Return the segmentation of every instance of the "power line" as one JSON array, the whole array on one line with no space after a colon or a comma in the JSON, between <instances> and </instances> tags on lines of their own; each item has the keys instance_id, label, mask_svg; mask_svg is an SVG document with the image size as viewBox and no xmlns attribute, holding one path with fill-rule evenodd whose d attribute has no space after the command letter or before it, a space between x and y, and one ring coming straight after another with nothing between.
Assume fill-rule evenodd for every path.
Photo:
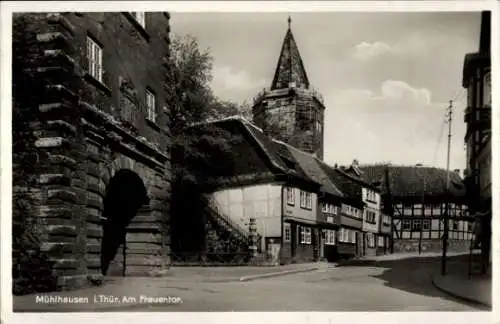
<instances>
[{"instance_id":1,"label":"power line","mask_svg":"<svg viewBox=\"0 0 500 324\"><path fill-rule=\"evenodd\" d=\"M436 164L437 160L437 155L441 146L441 142L443 137L444 129L444 125L446 124L446 120L441 121L441 125L439 133L437 140L437 143L435 151L433 157L433 164Z\"/></svg>"}]
</instances>

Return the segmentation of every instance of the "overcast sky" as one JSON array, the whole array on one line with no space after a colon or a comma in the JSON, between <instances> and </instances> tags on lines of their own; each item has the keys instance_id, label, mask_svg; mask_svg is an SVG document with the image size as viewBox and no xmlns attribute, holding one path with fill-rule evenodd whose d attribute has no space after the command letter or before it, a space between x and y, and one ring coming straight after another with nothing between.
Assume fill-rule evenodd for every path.
<instances>
[{"instance_id":1,"label":"overcast sky","mask_svg":"<svg viewBox=\"0 0 500 324\"><path fill-rule=\"evenodd\" d=\"M431 166L446 167L446 127L442 133L440 146L438 141L449 99L458 96L452 128L451 168L465 169L465 160L463 111L465 107L465 92L461 86L464 54L478 50L480 13L292 13L292 30L312 86L318 89L325 97L325 162L347 164L355 158L361 163L387 162L410 165L420 163ZM190 34L197 37L202 48L210 48L214 59L214 73L213 88L217 96L240 103L252 99L261 88L270 86L287 26L287 13L179 13L173 12L171 18L172 32L179 35Z\"/></svg>"}]
</instances>

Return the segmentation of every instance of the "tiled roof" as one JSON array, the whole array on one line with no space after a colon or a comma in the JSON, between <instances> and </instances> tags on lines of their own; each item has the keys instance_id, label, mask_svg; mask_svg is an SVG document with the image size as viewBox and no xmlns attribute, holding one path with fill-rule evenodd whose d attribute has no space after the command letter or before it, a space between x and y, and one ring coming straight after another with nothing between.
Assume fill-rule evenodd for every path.
<instances>
[{"instance_id":1,"label":"tiled roof","mask_svg":"<svg viewBox=\"0 0 500 324\"><path fill-rule=\"evenodd\" d=\"M243 175L256 174L270 171L275 174L287 174L299 179L319 186L314 180L308 177L295 160L286 147L264 134L262 130L245 119L238 116L192 125L192 127L199 127L212 125L224 129L234 135L239 134L243 135L244 141L238 145L234 144L231 148L232 155L231 158L235 160L235 175Z\"/></svg>"},{"instance_id":2,"label":"tiled roof","mask_svg":"<svg viewBox=\"0 0 500 324\"><path fill-rule=\"evenodd\" d=\"M380 165L366 165L361 167L364 173L365 178L375 180L379 180L383 177L381 188L384 193L388 193L385 177L385 169L388 168L390 192L393 197L421 197L424 193L424 183L425 185L425 197L437 197L446 195L446 181L447 175L446 170L433 167L399 166L378 164ZM461 178L457 173L450 171L450 185L449 187L451 195L458 197L463 197L465 193L465 188Z\"/></svg>"},{"instance_id":3,"label":"tiled roof","mask_svg":"<svg viewBox=\"0 0 500 324\"><path fill-rule=\"evenodd\" d=\"M319 164L319 161L312 155L302 151L289 145L286 145L288 149L298 163L307 175L308 177L321 184L321 191L337 197L342 197L344 196L341 191L337 188L323 169Z\"/></svg>"},{"instance_id":4,"label":"tiled roof","mask_svg":"<svg viewBox=\"0 0 500 324\"><path fill-rule=\"evenodd\" d=\"M309 88L309 82L299 50L290 27L289 27L286 33L282 46L280 54L271 87L271 90L288 87L290 83L296 83L296 87L304 86L305 88Z\"/></svg>"},{"instance_id":5,"label":"tiled roof","mask_svg":"<svg viewBox=\"0 0 500 324\"><path fill-rule=\"evenodd\" d=\"M288 170L292 170L300 178L306 180L317 182L315 179L311 178L292 154L289 150L289 145L283 142L273 139L272 142L274 146L276 152L281 159L287 166Z\"/></svg>"},{"instance_id":6,"label":"tiled roof","mask_svg":"<svg viewBox=\"0 0 500 324\"><path fill-rule=\"evenodd\" d=\"M333 183L338 187L343 194L344 198L350 201L353 206L362 207L364 204L362 200L362 186L360 182L355 180L344 172L337 168L331 166L321 161L317 160L317 161L320 166L325 172Z\"/></svg>"}]
</instances>

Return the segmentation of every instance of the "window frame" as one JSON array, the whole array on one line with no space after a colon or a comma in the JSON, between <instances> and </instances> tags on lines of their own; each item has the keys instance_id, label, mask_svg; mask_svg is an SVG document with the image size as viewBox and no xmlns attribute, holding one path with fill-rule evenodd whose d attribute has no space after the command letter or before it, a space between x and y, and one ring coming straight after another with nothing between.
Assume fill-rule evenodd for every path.
<instances>
[{"instance_id":1,"label":"window frame","mask_svg":"<svg viewBox=\"0 0 500 324\"><path fill-rule=\"evenodd\" d=\"M377 238L377 246L380 247L384 247L384 245L385 241L383 236L379 235ZM381 243L382 241L382 245Z\"/></svg>"},{"instance_id":2,"label":"window frame","mask_svg":"<svg viewBox=\"0 0 500 324\"><path fill-rule=\"evenodd\" d=\"M294 206L295 206L295 192L294 188L290 187L286 187L286 193L287 205Z\"/></svg>"},{"instance_id":3,"label":"window frame","mask_svg":"<svg viewBox=\"0 0 500 324\"><path fill-rule=\"evenodd\" d=\"M411 231L412 227L412 223L410 219L402 219L401 224L401 229L404 231ZM407 225L409 226L405 226L405 224Z\"/></svg>"},{"instance_id":4,"label":"window frame","mask_svg":"<svg viewBox=\"0 0 500 324\"><path fill-rule=\"evenodd\" d=\"M422 222L422 230L426 230L426 231L431 229L431 220L429 219L423 219Z\"/></svg>"},{"instance_id":5,"label":"window frame","mask_svg":"<svg viewBox=\"0 0 500 324\"><path fill-rule=\"evenodd\" d=\"M87 73L94 79L103 84L103 46L98 42L94 38L87 34L86 37L86 51L87 69ZM98 55L97 59L95 58L96 50L97 50Z\"/></svg>"},{"instance_id":6,"label":"window frame","mask_svg":"<svg viewBox=\"0 0 500 324\"><path fill-rule=\"evenodd\" d=\"M355 244L356 242L356 231L352 230L350 231L351 233L350 239L351 237L350 243Z\"/></svg>"},{"instance_id":7,"label":"window frame","mask_svg":"<svg viewBox=\"0 0 500 324\"><path fill-rule=\"evenodd\" d=\"M423 229L422 224L422 219L413 219L411 223L411 231L421 231ZM416 225L419 224L419 226Z\"/></svg>"},{"instance_id":8,"label":"window frame","mask_svg":"<svg viewBox=\"0 0 500 324\"><path fill-rule=\"evenodd\" d=\"M326 230L325 233L325 245L335 245L335 237L336 232L333 230Z\"/></svg>"},{"instance_id":9,"label":"window frame","mask_svg":"<svg viewBox=\"0 0 500 324\"><path fill-rule=\"evenodd\" d=\"M312 210L312 195L311 193L306 191L300 190L300 208L310 210Z\"/></svg>"},{"instance_id":10,"label":"window frame","mask_svg":"<svg viewBox=\"0 0 500 324\"><path fill-rule=\"evenodd\" d=\"M156 117L157 119L156 100L156 96L154 92L151 88L150 89L149 87L145 89L146 104L147 112L147 119L155 123L157 122ZM152 99L152 108L150 105L150 99Z\"/></svg>"},{"instance_id":11,"label":"window frame","mask_svg":"<svg viewBox=\"0 0 500 324\"><path fill-rule=\"evenodd\" d=\"M291 228L290 224L286 223L284 224L283 233L283 241L286 242L291 242Z\"/></svg>"},{"instance_id":12,"label":"window frame","mask_svg":"<svg viewBox=\"0 0 500 324\"><path fill-rule=\"evenodd\" d=\"M300 226L300 231L301 235L300 242L301 244L305 244L309 245L312 244L312 229L309 227L304 226Z\"/></svg>"}]
</instances>

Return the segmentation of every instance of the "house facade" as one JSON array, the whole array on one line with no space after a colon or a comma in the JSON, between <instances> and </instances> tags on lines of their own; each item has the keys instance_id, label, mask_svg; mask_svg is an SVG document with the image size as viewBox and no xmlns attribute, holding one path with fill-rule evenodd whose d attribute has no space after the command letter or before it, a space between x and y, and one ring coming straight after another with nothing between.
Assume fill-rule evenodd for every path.
<instances>
[{"instance_id":1,"label":"house facade","mask_svg":"<svg viewBox=\"0 0 500 324\"><path fill-rule=\"evenodd\" d=\"M345 173L335 166L333 167L321 161L317 160L322 168L329 178L335 185L343 195L340 202L340 214L337 235L337 245L336 249L337 253L336 258L349 258L363 255L364 241L365 237L363 233L363 214L365 206L362 197L362 190L357 181L352 181L349 175Z\"/></svg>"},{"instance_id":2,"label":"house facade","mask_svg":"<svg viewBox=\"0 0 500 324\"><path fill-rule=\"evenodd\" d=\"M318 195L317 224L319 233L318 250L317 259L334 260L338 258L338 251L337 246L342 204L343 194L331 180L320 165L318 158L311 154L300 150L289 145L285 144L301 168L307 176L321 185Z\"/></svg>"},{"instance_id":3,"label":"house facade","mask_svg":"<svg viewBox=\"0 0 500 324\"><path fill-rule=\"evenodd\" d=\"M466 54L464 62L462 86L467 90L467 106L464 116L464 121L467 125L465 138L467 162L465 174L465 179L467 194L467 203L471 213L475 218L475 230L478 236L478 243L481 247L482 255L482 272L485 273L491 260L491 220L492 210L491 187L491 163L492 159L491 146L491 100L492 96L491 87L491 47L490 43L491 33L491 12L483 12L481 22L479 52Z\"/></svg>"},{"instance_id":4,"label":"house facade","mask_svg":"<svg viewBox=\"0 0 500 324\"><path fill-rule=\"evenodd\" d=\"M378 242L380 230L381 217L380 206L380 193L376 190L372 188L368 187L363 187L362 192L363 200L365 204L363 219L363 224L362 229L365 235L364 242L365 249L364 254L367 255L376 255L377 253Z\"/></svg>"},{"instance_id":5,"label":"house facade","mask_svg":"<svg viewBox=\"0 0 500 324\"><path fill-rule=\"evenodd\" d=\"M362 201L364 205L363 212L363 219L362 228L363 234L361 253L363 255L373 256L377 254L377 247L380 228L381 208L380 189L364 180L363 172L359 167L359 163L355 158L349 167L343 167L339 172L344 174L344 178L354 184L357 191L360 191ZM373 180L373 182L379 182L379 180Z\"/></svg>"},{"instance_id":6,"label":"house facade","mask_svg":"<svg viewBox=\"0 0 500 324\"><path fill-rule=\"evenodd\" d=\"M458 171L450 172L450 190L446 191L446 170L430 167L384 165L380 164L371 166L365 165L361 167L366 178L377 180L384 178L381 182L381 187L385 201L382 203L392 210L392 248L394 252L412 252L441 251L442 243L442 237L444 233L444 216L447 212L449 216L449 251L468 251L473 237L471 223L464 197L465 190Z\"/></svg>"},{"instance_id":7,"label":"house facade","mask_svg":"<svg viewBox=\"0 0 500 324\"><path fill-rule=\"evenodd\" d=\"M216 191L210 193L209 198L213 207L231 223L233 228L241 229L248 237L250 223L254 227L259 239L257 243L258 259L267 264L275 265L296 262L307 262L316 260L318 256L319 234L317 223L319 184L308 178L299 166L284 143L270 139L256 126L242 118L237 117L211 122L216 127L220 127L231 131L233 135L239 135L246 139L240 145L232 147L233 157L237 166L232 177L219 186Z\"/></svg>"},{"instance_id":8,"label":"house facade","mask_svg":"<svg viewBox=\"0 0 500 324\"><path fill-rule=\"evenodd\" d=\"M386 254L391 252L391 248L392 244L391 242L392 238L392 216L385 212L381 211L381 216L379 224L379 233L377 239L377 255Z\"/></svg>"},{"instance_id":9,"label":"house facade","mask_svg":"<svg viewBox=\"0 0 500 324\"><path fill-rule=\"evenodd\" d=\"M16 14L13 18L13 139L13 198L13 270L14 290L20 284L34 285L27 279L33 270L29 263L37 264L52 275L44 276L44 287L77 287L103 275L147 275L160 270L169 263L168 215L170 194L169 115L162 81L166 75L164 63L169 54L169 13L75 13L42 13ZM36 256L25 256L26 245L37 252ZM26 210L19 202L29 200L33 207ZM15 136L18 134L34 134L29 136Z\"/></svg>"}]
</instances>

